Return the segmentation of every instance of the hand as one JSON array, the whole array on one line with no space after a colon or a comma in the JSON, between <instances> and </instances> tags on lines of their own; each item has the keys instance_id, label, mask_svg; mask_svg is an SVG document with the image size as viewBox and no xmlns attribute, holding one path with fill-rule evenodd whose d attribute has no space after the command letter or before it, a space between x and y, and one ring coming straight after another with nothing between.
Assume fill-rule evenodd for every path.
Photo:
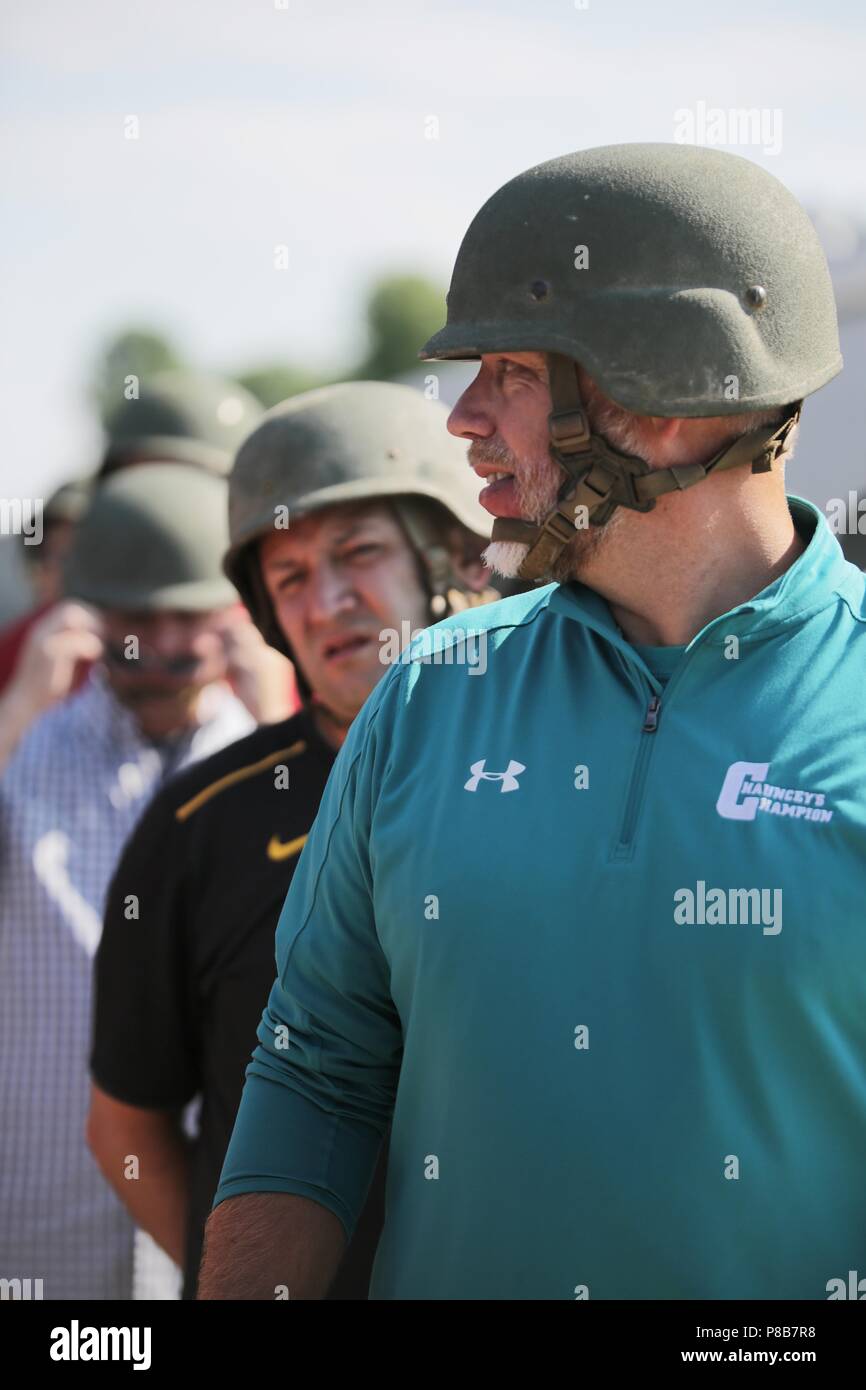
<instances>
[{"instance_id":1,"label":"hand","mask_svg":"<svg viewBox=\"0 0 866 1390\"><path fill-rule=\"evenodd\" d=\"M291 662L267 644L244 609L232 609L219 630L226 656L228 676L235 691L258 723L274 723L289 717L293 710L294 674Z\"/></svg>"},{"instance_id":2,"label":"hand","mask_svg":"<svg viewBox=\"0 0 866 1390\"><path fill-rule=\"evenodd\" d=\"M72 689L79 662L93 662L102 655L103 645L99 634L101 625L97 612L77 602L65 601L56 605L33 625L23 645L12 676L0 700L2 734L0 738L0 769L4 765L27 729L41 714L67 696Z\"/></svg>"},{"instance_id":3,"label":"hand","mask_svg":"<svg viewBox=\"0 0 866 1390\"><path fill-rule=\"evenodd\" d=\"M62 601L50 609L31 629L23 646L11 680L7 689L9 697L32 712L33 719L67 696L72 689L79 662L95 662L102 655L101 622L97 611L78 602Z\"/></svg>"}]
</instances>

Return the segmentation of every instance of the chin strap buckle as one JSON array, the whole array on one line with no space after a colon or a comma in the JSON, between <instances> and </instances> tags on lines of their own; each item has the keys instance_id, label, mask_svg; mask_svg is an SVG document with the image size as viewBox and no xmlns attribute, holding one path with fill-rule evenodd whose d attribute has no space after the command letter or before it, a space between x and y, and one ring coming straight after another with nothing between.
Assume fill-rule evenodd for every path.
<instances>
[{"instance_id":1,"label":"chin strap buckle","mask_svg":"<svg viewBox=\"0 0 866 1390\"><path fill-rule=\"evenodd\" d=\"M780 454L784 451L788 437L799 422L803 402L799 402L792 414L788 417L767 442L764 448L752 463L752 473L765 473L771 470Z\"/></svg>"},{"instance_id":2,"label":"chin strap buckle","mask_svg":"<svg viewBox=\"0 0 866 1390\"><path fill-rule=\"evenodd\" d=\"M582 406L553 412L548 417L549 434L556 451L567 454L584 453L589 445L591 430L586 411Z\"/></svg>"}]
</instances>

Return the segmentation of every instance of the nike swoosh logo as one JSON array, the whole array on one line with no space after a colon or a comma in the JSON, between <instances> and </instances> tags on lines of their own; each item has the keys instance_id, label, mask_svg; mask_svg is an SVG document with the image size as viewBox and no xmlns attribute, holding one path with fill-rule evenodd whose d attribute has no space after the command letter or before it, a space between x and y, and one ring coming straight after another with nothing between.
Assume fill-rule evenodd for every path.
<instances>
[{"instance_id":1,"label":"nike swoosh logo","mask_svg":"<svg viewBox=\"0 0 866 1390\"><path fill-rule=\"evenodd\" d=\"M267 847L267 855L269 859L279 862L289 858L299 852L308 838L307 833L287 842L282 842L276 834L272 836Z\"/></svg>"}]
</instances>

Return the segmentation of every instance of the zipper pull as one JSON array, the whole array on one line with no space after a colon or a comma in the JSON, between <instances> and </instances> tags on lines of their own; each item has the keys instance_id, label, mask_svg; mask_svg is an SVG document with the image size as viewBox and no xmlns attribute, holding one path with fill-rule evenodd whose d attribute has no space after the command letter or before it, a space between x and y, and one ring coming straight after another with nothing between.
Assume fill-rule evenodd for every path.
<instances>
[{"instance_id":1,"label":"zipper pull","mask_svg":"<svg viewBox=\"0 0 866 1390\"><path fill-rule=\"evenodd\" d=\"M657 729L660 712L661 699L658 695L653 695L650 701L647 709L642 731L646 733L653 733Z\"/></svg>"}]
</instances>

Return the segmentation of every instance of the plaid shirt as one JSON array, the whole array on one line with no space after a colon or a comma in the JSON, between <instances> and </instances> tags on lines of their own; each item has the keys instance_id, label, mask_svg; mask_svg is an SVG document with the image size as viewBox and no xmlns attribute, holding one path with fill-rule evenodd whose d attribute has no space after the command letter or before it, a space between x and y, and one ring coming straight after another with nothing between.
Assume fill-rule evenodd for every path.
<instances>
[{"instance_id":1,"label":"plaid shirt","mask_svg":"<svg viewBox=\"0 0 866 1390\"><path fill-rule=\"evenodd\" d=\"M130 713L117 702L97 668L81 690L37 720L16 750L0 779L0 1277L41 1278L46 1299L120 1299L175 1296L176 1268L142 1232L138 1236L133 1287L135 1226L86 1147L85 1125L88 1108L92 961L101 933L104 898L124 842L158 784L174 770L211 753L249 732L254 720L225 686L210 687L202 696L203 723L180 740L168 757L143 738Z\"/></svg>"}]
</instances>

